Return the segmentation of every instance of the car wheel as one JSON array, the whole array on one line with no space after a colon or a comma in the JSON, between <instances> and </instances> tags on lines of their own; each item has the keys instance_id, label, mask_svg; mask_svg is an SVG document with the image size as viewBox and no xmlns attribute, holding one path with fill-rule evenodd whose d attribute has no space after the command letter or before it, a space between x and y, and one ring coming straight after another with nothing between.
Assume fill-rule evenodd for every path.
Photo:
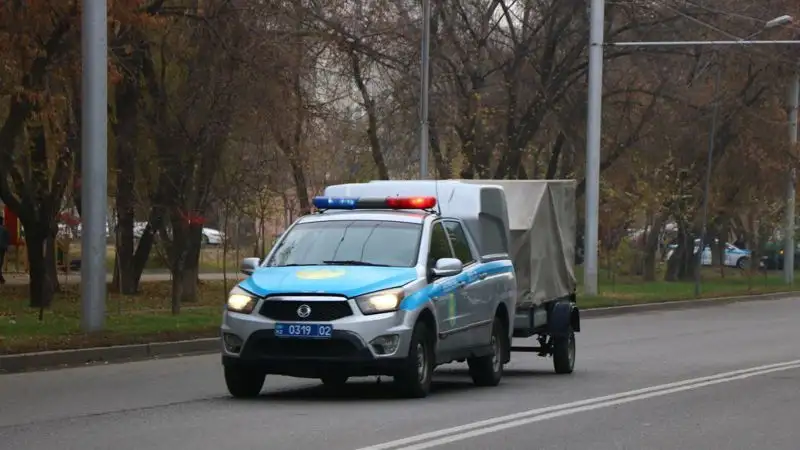
<instances>
[{"instance_id":1,"label":"car wheel","mask_svg":"<svg viewBox=\"0 0 800 450\"><path fill-rule=\"evenodd\" d=\"M253 398L258 396L262 390L266 375L260 371L248 368L232 366L224 366L224 374L226 383L229 393L236 398Z\"/></svg>"},{"instance_id":2,"label":"car wheel","mask_svg":"<svg viewBox=\"0 0 800 450\"><path fill-rule=\"evenodd\" d=\"M505 353L507 340L506 331L499 317L495 317L492 328L491 344L492 354L475 358L471 358L467 360L470 375L477 386L496 386L500 383L503 373L503 357Z\"/></svg>"},{"instance_id":3,"label":"car wheel","mask_svg":"<svg viewBox=\"0 0 800 450\"><path fill-rule=\"evenodd\" d=\"M403 396L411 398L424 398L429 394L431 385L434 366L434 340L425 323L419 322L415 327L413 332L408 355L400 371L394 376L394 383Z\"/></svg>"},{"instance_id":4,"label":"car wheel","mask_svg":"<svg viewBox=\"0 0 800 450\"><path fill-rule=\"evenodd\" d=\"M552 344L554 371L558 374L568 374L573 373L576 356L576 345L574 332L570 326L564 336L554 336Z\"/></svg>"},{"instance_id":5,"label":"car wheel","mask_svg":"<svg viewBox=\"0 0 800 450\"><path fill-rule=\"evenodd\" d=\"M737 268L741 269L745 269L749 268L749 264L750 260L748 257L742 257L738 259L736 264Z\"/></svg>"}]
</instances>

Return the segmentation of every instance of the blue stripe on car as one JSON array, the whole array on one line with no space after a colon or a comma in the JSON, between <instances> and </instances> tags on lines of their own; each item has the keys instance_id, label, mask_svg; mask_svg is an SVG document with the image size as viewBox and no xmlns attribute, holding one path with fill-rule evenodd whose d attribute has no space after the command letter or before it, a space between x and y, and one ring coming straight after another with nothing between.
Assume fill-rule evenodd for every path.
<instances>
[{"instance_id":1,"label":"blue stripe on car","mask_svg":"<svg viewBox=\"0 0 800 450\"><path fill-rule=\"evenodd\" d=\"M408 296L401 302L400 309L409 311L418 309L432 298L443 296L455 291L459 286L460 283L472 283L478 280L480 275L484 274L489 275L512 272L514 269L512 263L508 260L504 261L496 261L483 264L479 264L474 267L470 267L460 274L452 278L440 283L433 283Z\"/></svg>"}]
</instances>

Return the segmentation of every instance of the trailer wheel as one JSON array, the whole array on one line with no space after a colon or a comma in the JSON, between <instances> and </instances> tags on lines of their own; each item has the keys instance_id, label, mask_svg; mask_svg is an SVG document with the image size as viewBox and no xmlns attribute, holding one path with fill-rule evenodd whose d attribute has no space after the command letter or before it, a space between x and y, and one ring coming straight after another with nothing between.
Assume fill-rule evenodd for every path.
<instances>
[{"instance_id":1,"label":"trailer wheel","mask_svg":"<svg viewBox=\"0 0 800 450\"><path fill-rule=\"evenodd\" d=\"M571 326L564 335L553 336L552 345L553 363L556 374L569 374L573 372L575 362L576 352L575 334Z\"/></svg>"},{"instance_id":2,"label":"trailer wheel","mask_svg":"<svg viewBox=\"0 0 800 450\"><path fill-rule=\"evenodd\" d=\"M504 327L499 317L495 317L493 322L491 339L492 353L485 356L467 359L469 371L474 383L478 386L496 386L500 383L503 373L503 359L506 353L506 343L507 339Z\"/></svg>"}]
</instances>

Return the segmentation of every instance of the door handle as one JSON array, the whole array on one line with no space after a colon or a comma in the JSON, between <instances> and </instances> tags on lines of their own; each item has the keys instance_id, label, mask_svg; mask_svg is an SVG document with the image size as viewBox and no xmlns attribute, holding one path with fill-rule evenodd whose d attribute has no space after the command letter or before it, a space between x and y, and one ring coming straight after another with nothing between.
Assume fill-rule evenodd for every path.
<instances>
[{"instance_id":1,"label":"door handle","mask_svg":"<svg viewBox=\"0 0 800 450\"><path fill-rule=\"evenodd\" d=\"M483 279L487 278L488 274L484 272L485 273L480 273L478 276L479 278L483 280Z\"/></svg>"}]
</instances>

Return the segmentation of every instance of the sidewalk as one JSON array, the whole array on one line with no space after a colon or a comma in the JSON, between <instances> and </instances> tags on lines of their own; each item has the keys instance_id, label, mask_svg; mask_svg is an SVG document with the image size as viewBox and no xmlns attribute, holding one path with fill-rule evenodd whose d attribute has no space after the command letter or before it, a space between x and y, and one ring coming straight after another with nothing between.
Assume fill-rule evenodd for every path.
<instances>
[{"instance_id":1,"label":"sidewalk","mask_svg":"<svg viewBox=\"0 0 800 450\"><path fill-rule=\"evenodd\" d=\"M142 276L141 282L157 282L170 281L171 277L170 272L145 272ZM4 274L8 285L26 285L30 282L27 274ZM58 278L60 284L80 284L81 277L79 273L72 273L68 275L60 273ZM217 272L219 273L201 273L199 276L200 280L211 281L223 281L225 273ZM230 272L226 275L228 280L239 280L244 279L244 275L237 272ZM109 283L112 281L112 274L107 274L107 279Z\"/></svg>"}]
</instances>

